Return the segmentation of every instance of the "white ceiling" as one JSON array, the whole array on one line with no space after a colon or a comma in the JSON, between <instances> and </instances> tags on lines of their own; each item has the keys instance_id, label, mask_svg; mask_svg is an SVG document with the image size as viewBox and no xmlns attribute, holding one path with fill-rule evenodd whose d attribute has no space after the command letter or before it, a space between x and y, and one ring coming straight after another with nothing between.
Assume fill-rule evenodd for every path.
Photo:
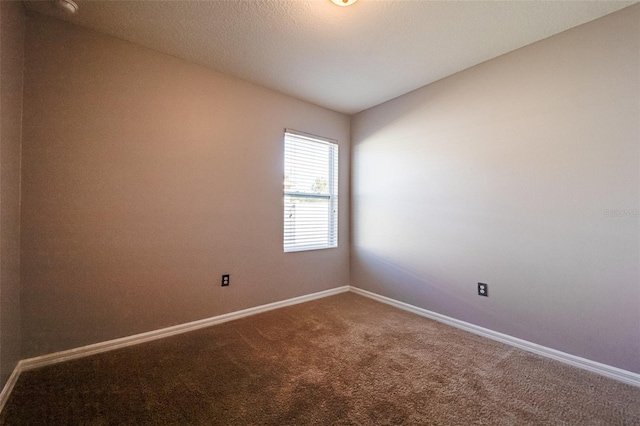
<instances>
[{"instance_id":1,"label":"white ceiling","mask_svg":"<svg viewBox=\"0 0 640 426\"><path fill-rule=\"evenodd\" d=\"M638 1L474 1L360 0L351 7L337 7L328 0L126 1L76 0L80 8L75 16L67 16L53 6L53 1L25 1L27 8L48 15L53 16L201 64L234 76L340 112L355 113L487 60L625 7Z\"/></svg>"}]
</instances>

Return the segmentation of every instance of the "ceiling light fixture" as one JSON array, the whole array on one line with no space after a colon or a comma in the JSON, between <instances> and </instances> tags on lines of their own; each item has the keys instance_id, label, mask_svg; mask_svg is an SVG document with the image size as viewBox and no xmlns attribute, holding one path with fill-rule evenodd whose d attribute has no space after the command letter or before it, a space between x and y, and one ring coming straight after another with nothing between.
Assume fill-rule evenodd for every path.
<instances>
[{"instance_id":1,"label":"ceiling light fixture","mask_svg":"<svg viewBox=\"0 0 640 426\"><path fill-rule=\"evenodd\" d=\"M66 13L70 15L72 15L76 13L78 9L78 6L76 2L72 0L55 0L55 5Z\"/></svg>"},{"instance_id":2,"label":"ceiling light fixture","mask_svg":"<svg viewBox=\"0 0 640 426\"><path fill-rule=\"evenodd\" d=\"M349 6L355 3L358 0L331 0L333 3L339 6Z\"/></svg>"}]
</instances>

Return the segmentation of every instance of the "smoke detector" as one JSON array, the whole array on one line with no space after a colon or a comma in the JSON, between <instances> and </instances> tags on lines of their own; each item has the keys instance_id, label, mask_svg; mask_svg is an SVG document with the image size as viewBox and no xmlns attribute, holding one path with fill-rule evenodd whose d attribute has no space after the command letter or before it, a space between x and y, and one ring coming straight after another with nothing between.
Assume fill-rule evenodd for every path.
<instances>
[{"instance_id":1,"label":"smoke detector","mask_svg":"<svg viewBox=\"0 0 640 426\"><path fill-rule=\"evenodd\" d=\"M56 6L67 14L72 15L76 13L78 9L78 6L76 2L72 0L54 0Z\"/></svg>"}]
</instances>

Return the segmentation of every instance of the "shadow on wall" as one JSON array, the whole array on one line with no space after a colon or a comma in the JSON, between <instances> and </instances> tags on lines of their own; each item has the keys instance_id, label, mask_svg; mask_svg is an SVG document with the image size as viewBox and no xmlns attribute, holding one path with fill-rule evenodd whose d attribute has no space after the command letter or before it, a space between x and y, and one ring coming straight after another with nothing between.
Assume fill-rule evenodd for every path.
<instances>
[{"instance_id":1,"label":"shadow on wall","mask_svg":"<svg viewBox=\"0 0 640 426\"><path fill-rule=\"evenodd\" d=\"M482 306L471 304L455 292L453 283L447 282L446 277L438 277L432 274L427 274L416 271L409 267L377 254L372 251L360 248L354 248L352 252L352 264L359 283L366 283L365 290L438 313L447 312L465 312L465 318L455 318L469 321L470 318L484 317L499 321L499 317L492 312L490 305ZM407 294L413 295L410 299L405 298Z\"/></svg>"}]
</instances>

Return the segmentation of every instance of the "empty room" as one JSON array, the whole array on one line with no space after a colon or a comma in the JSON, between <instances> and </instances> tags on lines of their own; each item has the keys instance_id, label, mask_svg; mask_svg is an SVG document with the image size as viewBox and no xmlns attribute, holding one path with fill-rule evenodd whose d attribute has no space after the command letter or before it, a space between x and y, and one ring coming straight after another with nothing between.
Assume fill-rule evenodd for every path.
<instances>
[{"instance_id":1,"label":"empty room","mask_svg":"<svg viewBox=\"0 0 640 426\"><path fill-rule=\"evenodd\" d=\"M640 4L636 1L229 0L194 1L0 0L0 425L130 424L214 425L640 425Z\"/></svg>"}]
</instances>

